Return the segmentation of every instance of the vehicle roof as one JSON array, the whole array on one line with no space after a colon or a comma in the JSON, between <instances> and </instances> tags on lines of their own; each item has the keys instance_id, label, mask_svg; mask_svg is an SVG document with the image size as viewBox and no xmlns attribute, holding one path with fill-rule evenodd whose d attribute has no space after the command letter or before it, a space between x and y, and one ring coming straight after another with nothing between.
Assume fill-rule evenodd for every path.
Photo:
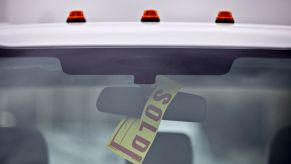
<instances>
[{"instance_id":1,"label":"vehicle roof","mask_svg":"<svg viewBox=\"0 0 291 164\"><path fill-rule=\"evenodd\" d=\"M256 48L271 48L286 49L291 48L291 26L258 25L250 24L226 24L204 23L174 23L169 22L153 23L147 23L131 22L123 23L119 22L105 23L74 23L70 24L64 23L18 25L5 24L0 26L0 47L67 47L102 46L115 46L119 47L128 46L142 46L157 47L161 46L172 47L186 47L190 46L205 47Z\"/></svg>"}]
</instances>

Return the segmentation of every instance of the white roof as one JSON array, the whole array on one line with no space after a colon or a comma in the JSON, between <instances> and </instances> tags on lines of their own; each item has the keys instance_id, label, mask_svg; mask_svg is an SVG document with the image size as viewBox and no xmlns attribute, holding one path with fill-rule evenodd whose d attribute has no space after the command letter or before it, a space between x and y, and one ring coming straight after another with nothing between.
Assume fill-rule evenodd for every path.
<instances>
[{"instance_id":1,"label":"white roof","mask_svg":"<svg viewBox=\"0 0 291 164\"><path fill-rule=\"evenodd\" d=\"M5 47L31 47L54 46L129 46L147 46L154 47L158 46L177 47L186 47L190 46L205 47L228 47L265 48L291 48L291 26L285 26L258 25L236 24L219 24L211 23L207 24L197 23L168 23L164 22L158 23L137 23L96 23L74 24L59 23L55 24L42 24L20 25L0 25L0 46Z\"/></svg>"}]
</instances>

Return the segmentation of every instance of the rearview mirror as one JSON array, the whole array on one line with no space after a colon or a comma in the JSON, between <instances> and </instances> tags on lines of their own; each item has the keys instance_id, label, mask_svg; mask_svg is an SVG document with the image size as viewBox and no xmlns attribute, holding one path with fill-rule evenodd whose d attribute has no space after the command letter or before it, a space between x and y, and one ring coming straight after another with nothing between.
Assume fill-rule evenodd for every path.
<instances>
[{"instance_id":1,"label":"rearview mirror","mask_svg":"<svg viewBox=\"0 0 291 164\"><path fill-rule=\"evenodd\" d=\"M96 105L98 110L102 112L123 115L130 117L134 117L139 118L141 115L144 107L153 89L149 87L109 87L102 90L97 101ZM166 113L163 118L165 120L183 121L192 122L199 122L203 121L206 117L206 101L203 97L196 95L186 93L182 92L178 92L177 94L169 105Z\"/></svg>"}]
</instances>

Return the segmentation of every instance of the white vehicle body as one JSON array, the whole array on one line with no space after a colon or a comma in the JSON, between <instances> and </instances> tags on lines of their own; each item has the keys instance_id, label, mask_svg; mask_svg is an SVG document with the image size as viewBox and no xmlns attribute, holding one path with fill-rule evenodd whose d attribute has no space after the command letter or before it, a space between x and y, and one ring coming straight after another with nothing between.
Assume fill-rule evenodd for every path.
<instances>
[{"instance_id":1,"label":"white vehicle body","mask_svg":"<svg viewBox=\"0 0 291 164\"><path fill-rule=\"evenodd\" d=\"M71 48L104 47L109 48L113 47L124 48L153 48L157 47L168 48L190 48L240 49L285 50L291 50L291 26L260 25L250 24L226 24L204 23L132 23L61 23L20 25L4 24L0 25L0 49L7 50L22 49ZM25 59L20 56L20 60L4 58L2 64L3 75L8 79L2 83L12 86L19 81L21 87L29 96L20 95L17 89L14 93L8 89L1 94L7 93L7 104L11 103L14 97L18 96L19 102L24 97L30 102L37 101L38 112L40 121L47 119L49 123L41 125L50 130L46 135L52 138L49 143L62 151L61 145L62 141L57 133L53 133L53 109L66 108L64 118L81 118L83 111L80 112L80 108L88 109L88 120L93 120L90 126L90 133L95 127L95 102L101 91L106 85L119 85L130 86L135 85L131 76L112 76L69 75L63 72L60 62L54 59L35 57ZM180 76L173 75L172 77L184 86L183 91L204 96L212 100L218 97L211 107L216 110L216 106L223 104L229 100L228 106L221 106L221 110L226 113L236 111L231 109L250 107L255 100L250 95L261 97L262 104L267 104L269 111L265 112L264 118L272 125L277 126L277 122L268 117L275 111L273 107L277 105L283 108L288 107L288 103L281 106L275 103L280 102L280 94L286 102L290 90L284 90L284 86L289 87L286 75L290 75L288 63L290 59L281 66L281 60L271 60L253 61L249 59L234 62L234 69L224 75L196 75ZM211 147L206 136L203 132L200 124L180 122L162 121L160 131L185 133L193 139L192 146L197 149L194 152L194 163L213 164L213 163L222 164L224 160L219 161L212 153ZM234 150L232 154L228 154L230 159L234 159L229 163L250 158L250 160L245 162L250 164L263 161L267 155L258 153L260 151L247 148ZM28 88L27 92L25 85L34 80L44 85L49 84L50 81L62 84L52 89L40 89ZM92 162L97 159L105 160L107 156L103 154L96 157L97 151L93 146L90 153L85 161ZM67 101L65 105L53 104L54 92L62 92L61 101ZM52 163L69 162L60 154L52 152ZM81 150L88 147L80 148L76 145L75 149L69 150L64 150L76 156L82 153ZM74 144L73 136L64 133L65 138L73 138L67 145ZM97 121L107 121L107 115L100 115ZM80 98L81 93L91 98L87 100ZM267 138L274 132L266 128ZM273 102L266 101L268 97L277 97ZM245 113L250 112L254 107L238 112ZM118 159L117 164L123 164L125 161ZM31 101L30 96L34 94L36 98ZM280 69L288 70L279 74ZM30 63L34 63L34 67L28 67ZM283 115L291 114L286 110ZM48 72L37 72L43 69ZM36 75L32 78L28 77L32 74ZM240 101L243 96L246 101ZM83 126L83 120L78 122ZM275 76L274 80L267 81ZM14 70L16 74L10 75ZM253 76L254 71L259 72ZM39 109L44 109L42 114ZM41 104L47 104L46 108ZM258 126L254 125L255 131ZM77 89L78 85L83 86ZM252 154L259 154L258 157ZM252 118L249 114L247 118Z\"/></svg>"},{"instance_id":2,"label":"white vehicle body","mask_svg":"<svg viewBox=\"0 0 291 164\"><path fill-rule=\"evenodd\" d=\"M62 24L43 24L21 25L4 25L0 26L0 46L7 47L41 47L84 46L149 46L186 47L190 46L199 47L228 47L233 48L237 47L246 48L280 48L291 48L291 27L287 26L261 25L236 24L192 23L74 23L68 24L64 23Z\"/></svg>"}]
</instances>

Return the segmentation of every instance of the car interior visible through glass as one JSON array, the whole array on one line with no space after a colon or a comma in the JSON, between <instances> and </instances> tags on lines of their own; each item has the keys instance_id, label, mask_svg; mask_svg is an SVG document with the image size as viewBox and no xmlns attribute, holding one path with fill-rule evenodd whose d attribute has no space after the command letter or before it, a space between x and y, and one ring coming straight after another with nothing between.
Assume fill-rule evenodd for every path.
<instances>
[{"instance_id":1,"label":"car interior visible through glass","mask_svg":"<svg viewBox=\"0 0 291 164\"><path fill-rule=\"evenodd\" d=\"M160 126L156 137L143 163L150 164L288 164L291 160L291 65L290 50L280 51L267 50L255 52L251 50L227 50L211 51L211 56L220 55L224 52L228 55L234 54L235 58L225 57L229 62L229 68L219 60L211 61L204 51L167 49L160 50L156 49L156 54L169 54L173 56L185 52L184 57L189 59L191 54L200 53L195 59L201 59L200 66L198 61L189 62L181 59L176 60L181 64L168 64L175 61L158 59L151 56L145 57L147 52L155 53L155 49L142 52L143 58L135 57L128 64L118 58L115 62L114 57L102 60L103 64L113 69L101 73L99 69L94 72L87 69L95 69L94 62L102 62L90 59L78 62L76 55L91 57L85 52L98 53L85 48L83 53L81 48L75 51L75 59L70 63L63 62L70 52L57 50L55 54L53 50L16 50L12 52L0 49L0 164L72 164L87 163L125 164L129 162L107 150L107 143L119 121L125 117L140 117L144 106L151 93L156 82L162 77L166 77L180 84L180 90L168 107ZM204 72L191 72L181 73L186 69L190 70L191 64L195 65L195 69L210 67ZM123 50L121 54L129 54L138 50ZM112 54L111 50L103 50L97 52ZM135 72L121 72L136 69ZM130 63L129 69L124 67ZM36 55L37 51L44 54ZM77 70L81 67L87 70ZM159 65L163 69L156 69ZM154 68L146 68L152 65Z\"/></svg>"}]
</instances>

